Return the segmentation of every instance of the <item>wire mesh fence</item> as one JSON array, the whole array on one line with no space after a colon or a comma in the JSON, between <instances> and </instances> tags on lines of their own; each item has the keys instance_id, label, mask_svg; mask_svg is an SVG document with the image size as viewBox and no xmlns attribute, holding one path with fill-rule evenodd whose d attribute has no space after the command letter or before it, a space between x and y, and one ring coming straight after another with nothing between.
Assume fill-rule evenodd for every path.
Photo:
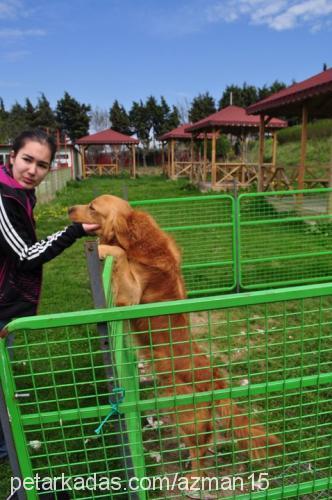
<instances>
[{"instance_id":1,"label":"wire mesh fence","mask_svg":"<svg viewBox=\"0 0 332 500\"><path fill-rule=\"evenodd\" d=\"M183 253L183 271L189 296L208 295L239 289L250 290L328 281L332 281L332 189L313 189L262 193L242 193L237 200L230 195L220 195L134 202L133 206L149 212L165 230L173 235Z\"/></svg>"},{"instance_id":2,"label":"wire mesh fence","mask_svg":"<svg viewBox=\"0 0 332 500\"><path fill-rule=\"evenodd\" d=\"M185 494L202 498L328 498L332 477L331 451L332 321L332 285L313 285L303 287L147 305L71 313L18 320L9 327L16 332L13 362L1 342L1 375L23 477L39 477L39 498L45 495L43 477L58 479L52 487L58 491L70 485L70 498L179 498ZM113 379L109 378L97 327L108 322L107 338L116 366ZM37 498L36 490L27 491L27 498ZM133 466L125 466L129 457Z\"/></svg>"},{"instance_id":3,"label":"wire mesh fence","mask_svg":"<svg viewBox=\"0 0 332 500\"><path fill-rule=\"evenodd\" d=\"M274 193L258 193L244 194L239 197L239 246L240 278L242 289L255 289L332 280L332 252L331 248L332 234L332 189L318 189L316 190L293 191Z\"/></svg>"},{"instance_id":4,"label":"wire mesh fence","mask_svg":"<svg viewBox=\"0 0 332 500\"><path fill-rule=\"evenodd\" d=\"M149 212L163 229L171 233L182 252L183 264L182 268L187 290L189 296L208 294L214 294L235 289L235 268L234 253L235 249L234 230L234 199L228 195L213 195L206 197L195 197L152 200L137 202L130 204L135 208Z\"/></svg>"}]
</instances>

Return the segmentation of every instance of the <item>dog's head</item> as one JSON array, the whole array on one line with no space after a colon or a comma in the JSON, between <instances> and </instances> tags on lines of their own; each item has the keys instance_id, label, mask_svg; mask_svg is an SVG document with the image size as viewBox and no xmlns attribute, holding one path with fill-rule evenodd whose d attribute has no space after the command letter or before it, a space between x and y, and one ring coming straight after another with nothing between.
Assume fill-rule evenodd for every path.
<instances>
[{"instance_id":1,"label":"dog's head","mask_svg":"<svg viewBox=\"0 0 332 500\"><path fill-rule=\"evenodd\" d=\"M95 232L101 239L102 243L113 244L118 243L125 248L128 246L127 237L128 233L127 220L133 210L128 203L124 200L115 196L109 195L103 195L96 198L87 205L77 205L73 206L68 209L69 218L73 221L83 223L98 224L101 228Z\"/></svg>"}]
</instances>

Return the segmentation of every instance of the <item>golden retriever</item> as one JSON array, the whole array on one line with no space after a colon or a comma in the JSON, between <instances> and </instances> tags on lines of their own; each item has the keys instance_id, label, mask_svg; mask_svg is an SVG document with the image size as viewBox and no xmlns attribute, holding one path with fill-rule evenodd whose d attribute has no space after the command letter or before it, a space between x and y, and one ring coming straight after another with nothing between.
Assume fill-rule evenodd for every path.
<instances>
[{"instance_id":1,"label":"golden retriever","mask_svg":"<svg viewBox=\"0 0 332 500\"><path fill-rule=\"evenodd\" d=\"M103 260L106 256L113 256L115 260L112 284L116 306L120 306L185 299L186 293L181 271L181 255L174 241L169 235L162 231L152 217L146 213L132 208L126 201L112 195L101 195L87 205L75 205L68 210L70 219L75 222L99 224L100 228L97 232L100 238L99 255ZM132 331L140 333L136 337L144 356L151 361L154 372L162 384L162 395L173 396L227 388L225 372L211 365L210 359L191 338L187 314L168 315L131 320ZM170 417L179 425L184 442L189 451L191 466L190 478L204 475L204 458L213 439L217 417L223 430L232 430L238 442L239 447L255 459L265 458L268 446L272 453L281 445L275 435L266 435L266 431L230 399L223 399L213 403L204 402L179 408Z\"/></svg>"}]
</instances>

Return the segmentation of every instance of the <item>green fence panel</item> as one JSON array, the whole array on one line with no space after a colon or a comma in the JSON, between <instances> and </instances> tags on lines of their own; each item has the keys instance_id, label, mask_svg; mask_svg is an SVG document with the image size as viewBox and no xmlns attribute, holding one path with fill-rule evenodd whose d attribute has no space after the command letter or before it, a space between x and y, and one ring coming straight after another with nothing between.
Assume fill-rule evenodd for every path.
<instances>
[{"instance_id":1,"label":"green fence panel","mask_svg":"<svg viewBox=\"0 0 332 500\"><path fill-rule=\"evenodd\" d=\"M245 290L330 281L332 280L332 189L314 189L299 191L288 191L241 194L238 199L239 229L239 271L241 288Z\"/></svg>"},{"instance_id":2,"label":"green fence panel","mask_svg":"<svg viewBox=\"0 0 332 500\"><path fill-rule=\"evenodd\" d=\"M7 401L17 421L14 431L24 444L24 471L42 476L71 477L73 486L77 478L96 478L96 490L74 489L71 493L72 498L128 498L128 492L137 487L148 498L183 498L184 478L191 473L188 464L189 452L202 446L204 423L209 422L209 444L203 469L210 481L209 488L224 498L256 499L304 498L309 499L328 498L332 479L331 446L332 368L332 284L320 284L273 290L117 308L69 313L16 320L9 325L9 330L16 332L14 361L10 364L1 340L0 351L3 363L0 373ZM133 455L141 452L145 476L130 484L121 463L121 449L115 445L111 419L104 424L99 436L94 431L111 412L104 364L95 325L105 322L123 324L123 330L115 328L117 359L118 383L127 389L117 408L132 431L131 446ZM275 435L282 445L275 455L266 449L267 457L261 460L249 456L245 451L237 419L217 418L218 409L230 404L234 409L238 404L239 414L248 416L247 426L253 429L255 420L263 425L269 435ZM99 487L103 477L113 478L113 488L103 492ZM188 325L182 332L174 325L179 314L185 317ZM188 444L189 431L183 427L184 423L192 424L192 445ZM148 348L143 348L140 338L147 335L150 342ZM145 321L146 331L138 331L137 320ZM164 326L156 325L161 317ZM182 347L188 348L183 356Z\"/></svg>"},{"instance_id":3,"label":"green fence panel","mask_svg":"<svg viewBox=\"0 0 332 500\"><path fill-rule=\"evenodd\" d=\"M187 290L189 296L215 294L226 291L234 290L235 280L234 199L229 195L212 195L210 196L202 196L142 201L130 203L133 207L146 211L152 215L161 227L172 235L182 251L183 264L182 268Z\"/></svg>"}]
</instances>

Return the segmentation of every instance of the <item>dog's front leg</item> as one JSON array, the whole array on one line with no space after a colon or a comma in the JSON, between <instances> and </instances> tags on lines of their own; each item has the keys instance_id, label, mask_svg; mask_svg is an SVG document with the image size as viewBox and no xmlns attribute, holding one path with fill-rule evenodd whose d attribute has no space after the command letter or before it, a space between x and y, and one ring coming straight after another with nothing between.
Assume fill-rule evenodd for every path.
<instances>
[{"instance_id":1,"label":"dog's front leg","mask_svg":"<svg viewBox=\"0 0 332 500\"><path fill-rule=\"evenodd\" d=\"M142 286L137 275L133 270L130 263L127 258L126 251L117 246L105 245L99 245L98 248L99 258L104 259L108 256L114 256L115 262L112 277L112 288L116 306L123 306L139 304L142 296Z\"/></svg>"},{"instance_id":2,"label":"dog's front leg","mask_svg":"<svg viewBox=\"0 0 332 500\"><path fill-rule=\"evenodd\" d=\"M100 244L99 246L98 244L98 249L99 259L103 260L108 256L112 256L115 258L125 255L126 255L125 250L124 250L120 247L112 245L110 245Z\"/></svg>"}]
</instances>

